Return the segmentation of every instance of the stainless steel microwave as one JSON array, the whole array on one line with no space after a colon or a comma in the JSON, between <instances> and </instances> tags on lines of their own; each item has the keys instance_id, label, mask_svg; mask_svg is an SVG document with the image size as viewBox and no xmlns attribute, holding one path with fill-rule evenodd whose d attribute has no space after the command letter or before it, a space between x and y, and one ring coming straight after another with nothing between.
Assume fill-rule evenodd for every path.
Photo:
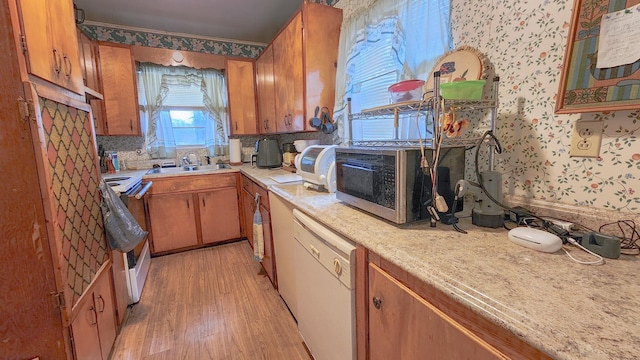
<instances>
[{"instance_id":1,"label":"stainless steel microwave","mask_svg":"<svg viewBox=\"0 0 640 360\"><path fill-rule=\"evenodd\" d=\"M430 218L427 207L433 205L432 186L431 175L420 167L421 159L420 149L408 148L385 148L354 147L350 148L336 148L336 197L343 202L398 224ZM441 148L436 185L437 193L444 197L450 209L457 211L462 210L463 200L454 203L454 186L457 181L464 178L465 158L465 148L461 147ZM439 214L442 222L446 223L454 216L449 212ZM432 159L433 150L425 149L426 159Z\"/></svg>"}]
</instances>

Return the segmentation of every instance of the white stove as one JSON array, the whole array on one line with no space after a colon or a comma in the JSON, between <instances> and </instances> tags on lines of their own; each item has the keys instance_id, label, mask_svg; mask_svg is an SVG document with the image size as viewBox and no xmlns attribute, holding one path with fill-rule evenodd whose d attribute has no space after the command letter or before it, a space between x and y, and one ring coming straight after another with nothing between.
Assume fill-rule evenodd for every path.
<instances>
[{"instance_id":1,"label":"white stove","mask_svg":"<svg viewBox=\"0 0 640 360\"><path fill-rule=\"evenodd\" d=\"M146 240L133 250L127 253L120 253L124 260L126 279L129 298L129 304L133 304L139 301L149 269L151 260L148 240ZM131 170L129 171L123 171L111 174L102 174L102 177L115 193L116 192L128 207L129 201L143 201L135 199L134 195L140 191L142 179L147 170Z\"/></svg>"},{"instance_id":2,"label":"white stove","mask_svg":"<svg viewBox=\"0 0 640 360\"><path fill-rule=\"evenodd\" d=\"M137 187L142 182L142 177L146 172L146 170L139 170L135 171L123 171L110 174L102 174L102 177L107 183L111 188L115 192L119 194L125 194L131 191Z\"/></svg>"}]
</instances>

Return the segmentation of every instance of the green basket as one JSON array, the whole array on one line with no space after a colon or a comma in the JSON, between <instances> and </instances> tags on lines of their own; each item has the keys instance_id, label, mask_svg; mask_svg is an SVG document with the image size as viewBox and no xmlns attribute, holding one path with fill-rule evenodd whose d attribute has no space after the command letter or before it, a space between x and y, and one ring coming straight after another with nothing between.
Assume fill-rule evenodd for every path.
<instances>
[{"instance_id":1,"label":"green basket","mask_svg":"<svg viewBox=\"0 0 640 360\"><path fill-rule=\"evenodd\" d=\"M480 100L482 97L483 88L486 80L468 80L466 81L457 81L440 84L441 92L441 96L446 99L471 100Z\"/></svg>"}]
</instances>

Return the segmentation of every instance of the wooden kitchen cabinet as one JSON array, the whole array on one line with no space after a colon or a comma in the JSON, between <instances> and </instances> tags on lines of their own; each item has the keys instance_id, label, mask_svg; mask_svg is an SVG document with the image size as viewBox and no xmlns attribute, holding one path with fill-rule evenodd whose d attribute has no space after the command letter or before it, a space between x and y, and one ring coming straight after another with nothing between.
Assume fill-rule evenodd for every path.
<instances>
[{"instance_id":1,"label":"wooden kitchen cabinet","mask_svg":"<svg viewBox=\"0 0 640 360\"><path fill-rule=\"evenodd\" d=\"M302 45L302 13L298 12L293 18L286 27L276 38L273 42L275 91L276 125L277 132L281 133L303 131L304 127L304 92L303 88L304 82L303 76Z\"/></svg>"},{"instance_id":2,"label":"wooden kitchen cabinet","mask_svg":"<svg viewBox=\"0 0 640 360\"><path fill-rule=\"evenodd\" d=\"M93 290L86 293L78 304L79 308L78 314L71 324L71 329L73 338L75 353L77 359L108 359L112 347L115 341L116 335L116 320L110 272L106 271L98 275L94 281Z\"/></svg>"},{"instance_id":3,"label":"wooden kitchen cabinet","mask_svg":"<svg viewBox=\"0 0 640 360\"><path fill-rule=\"evenodd\" d=\"M230 126L232 135L253 135L258 134L257 127L257 121L255 81L254 61L247 59L226 59L226 71L228 95Z\"/></svg>"},{"instance_id":4,"label":"wooden kitchen cabinet","mask_svg":"<svg viewBox=\"0 0 640 360\"><path fill-rule=\"evenodd\" d=\"M20 21L20 27L19 31L27 68L29 73L40 78L65 88L79 94L84 95L84 87L79 59L73 5L71 0L50 1L40 0L17 0Z\"/></svg>"},{"instance_id":5,"label":"wooden kitchen cabinet","mask_svg":"<svg viewBox=\"0 0 640 360\"><path fill-rule=\"evenodd\" d=\"M224 188L222 189L199 193L198 194L200 214L200 222L202 230L202 242L205 244L212 244L241 237L238 200L238 193L236 188Z\"/></svg>"},{"instance_id":6,"label":"wooden kitchen cabinet","mask_svg":"<svg viewBox=\"0 0 640 360\"><path fill-rule=\"evenodd\" d=\"M548 355L526 342L515 334L456 301L446 294L365 248L358 246L356 252L356 324L357 356L358 360L371 359L476 359L552 359Z\"/></svg>"},{"instance_id":7,"label":"wooden kitchen cabinet","mask_svg":"<svg viewBox=\"0 0 640 360\"><path fill-rule=\"evenodd\" d=\"M192 175L154 178L152 186L148 192L147 202L151 250L152 254L164 253L234 240L241 237L238 188L238 175L234 173Z\"/></svg>"},{"instance_id":8,"label":"wooden kitchen cabinet","mask_svg":"<svg viewBox=\"0 0 640 360\"><path fill-rule=\"evenodd\" d=\"M333 7L315 3L303 2L301 8L256 61L257 72L256 79L258 86L259 121L262 133L274 132L270 117L271 111L268 107L268 101L273 98L275 103L275 132L286 133L317 130L309 125L308 119L314 115L316 106L328 108L332 113L335 100L335 82L340 28L342 20L342 10ZM273 55L273 86L270 83L268 63ZM263 128L267 119L268 129Z\"/></svg>"},{"instance_id":9,"label":"wooden kitchen cabinet","mask_svg":"<svg viewBox=\"0 0 640 360\"><path fill-rule=\"evenodd\" d=\"M242 235L246 236L252 248L253 246L253 220L256 207L255 199L257 193L260 197L260 212L262 220L262 225L264 245L264 255L261 263L274 287L277 288L276 266L274 252L271 224L271 219L269 203L268 191L257 184L245 176L242 176L242 207L243 227L244 231Z\"/></svg>"},{"instance_id":10,"label":"wooden kitchen cabinet","mask_svg":"<svg viewBox=\"0 0 640 360\"><path fill-rule=\"evenodd\" d=\"M85 91L91 91L88 97L95 97L96 93L101 98L102 88L100 81L99 73L98 50L98 46L96 42L92 40L78 28L77 31L79 52L80 66L84 84L86 86Z\"/></svg>"},{"instance_id":11,"label":"wooden kitchen cabinet","mask_svg":"<svg viewBox=\"0 0 640 360\"><path fill-rule=\"evenodd\" d=\"M274 55L273 46L268 46L256 61L256 77L258 104L258 126L260 134L276 133L276 125L274 75Z\"/></svg>"},{"instance_id":12,"label":"wooden kitchen cabinet","mask_svg":"<svg viewBox=\"0 0 640 360\"><path fill-rule=\"evenodd\" d=\"M154 253L167 251L194 246L198 244L198 239L195 218L195 205L193 199L192 193L180 193L176 194L159 194L150 196L148 202L149 216L151 223L151 227L153 234L153 247Z\"/></svg>"},{"instance_id":13,"label":"wooden kitchen cabinet","mask_svg":"<svg viewBox=\"0 0 640 360\"><path fill-rule=\"evenodd\" d=\"M142 136L139 118L139 108L136 79L135 63L132 56L130 46L104 42L98 42L98 52L103 95L101 120L104 125L105 135L125 135Z\"/></svg>"},{"instance_id":14,"label":"wooden kitchen cabinet","mask_svg":"<svg viewBox=\"0 0 640 360\"><path fill-rule=\"evenodd\" d=\"M371 302L369 309L369 336L370 360L383 359L425 359L425 355L433 359L506 359L507 357L463 327L452 319L375 265L369 264L369 295Z\"/></svg>"},{"instance_id":15,"label":"wooden kitchen cabinet","mask_svg":"<svg viewBox=\"0 0 640 360\"><path fill-rule=\"evenodd\" d=\"M84 89L87 100L90 104L94 122L94 126L96 135L106 135L107 133L105 126L103 112L103 102L102 89L99 65L98 50L98 45L79 29L77 29L78 42L81 73L83 77Z\"/></svg>"}]
</instances>

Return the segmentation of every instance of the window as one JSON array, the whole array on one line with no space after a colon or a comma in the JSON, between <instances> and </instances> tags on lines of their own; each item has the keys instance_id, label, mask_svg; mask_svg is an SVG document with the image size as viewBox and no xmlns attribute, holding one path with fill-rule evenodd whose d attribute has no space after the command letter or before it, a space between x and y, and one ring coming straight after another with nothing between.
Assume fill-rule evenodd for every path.
<instances>
[{"instance_id":1,"label":"window","mask_svg":"<svg viewBox=\"0 0 640 360\"><path fill-rule=\"evenodd\" d=\"M169 110L176 146L203 146L205 142L205 115L203 111L194 109L190 110Z\"/></svg>"},{"instance_id":2,"label":"window","mask_svg":"<svg viewBox=\"0 0 640 360\"><path fill-rule=\"evenodd\" d=\"M450 0L379 0L373 6L346 20L341 37L341 57L345 64L343 69L338 69L338 83L342 77L345 84L337 84L337 94L344 94L344 98L338 99L336 113L342 112L346 107L346 99L351 97L351 109L354 114L366 109L391 103L388 87L396 82L407 79L426 79L437 59L451 48L449 16ZM352 123L352 139L359 141L404 139L410 140L432 137L431 133L426 133L425 116L417 118L415 114L400 116L397 135L391 117L382 117L374 119L356 120Z\"/></svg>"},{"instance_id":3,"label":"window","mask_svg":"<svg viewBox=\"0 0 640 360\"><path fill-rule=\"evenodd\" d=\"M194 83L189 85L170 86L166 97L162 104L162 111L166 111L171 120L172 129L176 146L204 147L205 143L206 117L206 110L204 106L202 92L199 86Z\"/></svg>"},{"instance_id":4,"label":"window","mask_svg":"<svg viewBox=\"0 0 640 360\"><path fill-rule=\"evenodd\" d=\"M141 123L146 136L147 149L152 158L176 158L176 146L201 147L206 148L210 156L226 155L228 138L227 99L225 79L221 72L214 70L199 70L177 67L167 67L151 64L141 64L141 71L138 77L138 90L141 109Z\"/></svg>"}]
</instances>

